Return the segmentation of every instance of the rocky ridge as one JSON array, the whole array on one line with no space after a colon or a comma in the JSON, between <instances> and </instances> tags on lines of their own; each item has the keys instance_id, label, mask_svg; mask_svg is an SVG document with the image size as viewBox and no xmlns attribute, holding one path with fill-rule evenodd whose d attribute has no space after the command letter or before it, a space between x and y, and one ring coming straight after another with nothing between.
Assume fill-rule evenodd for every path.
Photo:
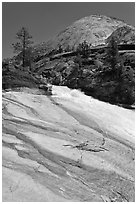
<instances>
[{"instance_id":1,"label":"rocky ridge","mask_svg":"<svg viewBox=\"0 0 137 204\"><path fill-rule=\"evenodd\" d=\"M81 43L85 40L87 43L92 45L93 46L97 46L101 44L105 44L106 39L116 30L121 27L125 27L127 26L132 30L134 30L134 27L126 24L124 21L111 17L109 17L101 15L90 15L92 16L85 17L75 22L64 30L59 33L59 34L52 39L45 43L43 43L35 47L36 50L42 51L42 50L46 52L53 49L58 49L59 46L61 46L63 50L67 49L69 47L70 49L74 49Z\"/></svg>"}]
</instances>

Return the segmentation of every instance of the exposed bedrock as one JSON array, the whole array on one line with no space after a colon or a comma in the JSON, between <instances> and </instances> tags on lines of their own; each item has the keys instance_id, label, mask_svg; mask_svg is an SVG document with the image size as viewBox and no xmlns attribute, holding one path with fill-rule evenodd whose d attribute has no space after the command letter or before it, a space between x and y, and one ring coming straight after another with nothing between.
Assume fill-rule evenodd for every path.
<instances>
[{"instance_id":1,"label":"exposed bedrock","mask_svg":"<svg viewBox=\"0 0 137 204\"><path fill-rule=\"evenodd\" d=\"M3 177L3 201L34 201L61 201L65 201L116 202L121 202L134 201L134 122L134 111L115 106L92 98L76 90L71 90L66 87L59 87L53 86L53 96L37 95L35 91L30 89L25 88L20 91L3 92Z\"/></svg>"}]
</instances>

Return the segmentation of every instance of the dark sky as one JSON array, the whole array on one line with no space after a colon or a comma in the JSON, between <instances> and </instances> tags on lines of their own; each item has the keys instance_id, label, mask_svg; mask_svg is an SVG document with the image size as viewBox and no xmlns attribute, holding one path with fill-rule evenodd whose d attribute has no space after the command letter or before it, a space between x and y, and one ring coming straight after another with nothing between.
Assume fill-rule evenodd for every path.
<instances>
[{"instance_id":1,"label":"dark sky","mask_svg":"<svg viewBox=\"0 0 137 204\"><path fill-rule=\"evenodd\" d=\"M16 41L15 36L17 31L23 26L27 27L30 33L33 37L34 42L37 43L43 42L48 40L69 25L80 18L94 14L101 14L103 15L117 17L134 26L135 22L135 3L131 2L100 2L75 2L38 2L40 3L34 2L29 3L25 2L3 2L2 5L2 46L2 50L3 58L9 57L13 55L13 50L11 44Z\"/></svg>"}]
</instances>

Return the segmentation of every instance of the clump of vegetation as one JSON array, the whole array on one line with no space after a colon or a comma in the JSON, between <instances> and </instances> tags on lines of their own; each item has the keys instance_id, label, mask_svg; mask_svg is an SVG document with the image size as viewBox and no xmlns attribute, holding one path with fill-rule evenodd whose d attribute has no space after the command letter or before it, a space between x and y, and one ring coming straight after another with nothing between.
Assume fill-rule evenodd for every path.
<instances>
[{"instance_id":1,"label":"clump of vegetation","mask_svg":"<svg viewBox=\"0 0 137 204\"><path fill-rule=\"evenodd\" d=\"M2 88L5 89L14 88L21 87L38 88L40 83L40 81L38 80L30 74L27 72L25 72L21 70L16 70L12 71L9 71L3 74L2 83Z\"/></svg>"},{"instance_id":2,"label":"clump of vegetation","mask_svg":"<svg viewBox=\"0 0 137 204\"><path fill-rule=\"evenodd\" d=\"M76 50L76 52L86 58L90 55L90 49L91 45L89 45L85 40L84 42L80 43Z\"/></svg>"},{"instance_id":3,"label":"clump of vegetation","mask_svg":"<svg viewBox=\"0 0 137 204\"><path fill-rule=\"evenodd\" d=\"M108 47L104 56L104 62L101 69L96 69L96 71L92 79L91 78L91 83L87 84L84 88L87 93L101 100L112 103L117 104L125 104L132 105L134 102L135 98L135 94L134 86L135 88L135 83L134 68L133 70L131 66L124 66L124 64L122 60L119 55L118 50L117 41L116 39L112 37L109 43Z\"/></svg>"}]
</instances>

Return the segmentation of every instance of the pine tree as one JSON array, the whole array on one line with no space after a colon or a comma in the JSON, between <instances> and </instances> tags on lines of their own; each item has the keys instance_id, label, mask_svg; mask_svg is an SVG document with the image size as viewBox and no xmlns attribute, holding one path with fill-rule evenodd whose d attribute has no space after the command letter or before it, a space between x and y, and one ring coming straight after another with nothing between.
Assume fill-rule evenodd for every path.
<instances>
[{"instance_id":1,"label":"pine tree","mask_svg":"<svg viewBox=\"0 0 137 204\"><path fill-rule=\"evenodd\" d=\"M12 44L14 49L14 52L19 54L21 58L23 67L25 67L25 63L28 59L27 60L28 56L27 55L28 51L32 50L30 49L32 44L33 44L32 37L29 33L27 29L24 27L23 27L17 32L16 37L19 41L14 44Z\"/></svg>"},{"instance_id":2,"label":"pine tree","mask_svg":"<svg viewBox=\"0 0 137 204\"><path fill-rule=\"evenodd\" d=\"M112 70L115 71L117 65L119 61L118 47L117 43L117 39L114 37L112 37L109 42L108 47L106 58L106 60Z\"/></svg>"},{"instance_id":3,"label":"pine tree","mask_svg":"<svg viewBox=\"0 0 137 204\"><path fill-rule=\"evenodd\" d=\"M85 41L81 43L80 43L77 48L77 53L81 54L82 56L86 58L87 57L89 56L90 52L90 45Z\"/></svg>"}]
</instances>

